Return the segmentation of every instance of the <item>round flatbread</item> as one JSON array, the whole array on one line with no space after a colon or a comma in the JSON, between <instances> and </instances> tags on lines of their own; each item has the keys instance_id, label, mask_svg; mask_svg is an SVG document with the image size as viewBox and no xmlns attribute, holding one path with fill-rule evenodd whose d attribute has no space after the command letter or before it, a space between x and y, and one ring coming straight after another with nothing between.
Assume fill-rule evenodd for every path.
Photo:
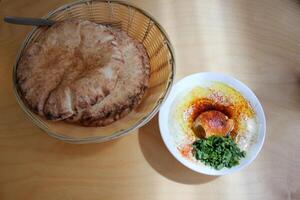
<instances>
[{"instance_id":1,"label":"round flatbread","mask_svg":"<svg viewBox=\"0 0 300 200\"><path fill-rule=\"evenodd\" d=\"M124 65L120 66L118 80L116 86L108 96L94 106L84 111L82 117L82 123L85 125L99 126L103 126L113 122L126 115L141 102L143 96L148 86L148 82L150 75L150 70L149 59L145 50L142 44L135 40L131 38L124 32L118 31L114 31L117 38L117 42L120 49L124 58Z\"/></svg>"},{"instance_id":2,"label":"round flatbread","mask_svg":"<svg viewBox=\"0 0 300 200\"><path fill-rule=\"evenodd\" d=\"M140 102L146 88L147 89L150 70L148 57L144 48L139 42L130 38L126 33L85 20L72 19L58 22L52 26L25 51L22 56L17 69L17 82L23 99L32 110L40 115L52 120L66 120L70 122L78 122L87 126L103 126L113 122L128 113Z\"/></svg>"}]
</instances>

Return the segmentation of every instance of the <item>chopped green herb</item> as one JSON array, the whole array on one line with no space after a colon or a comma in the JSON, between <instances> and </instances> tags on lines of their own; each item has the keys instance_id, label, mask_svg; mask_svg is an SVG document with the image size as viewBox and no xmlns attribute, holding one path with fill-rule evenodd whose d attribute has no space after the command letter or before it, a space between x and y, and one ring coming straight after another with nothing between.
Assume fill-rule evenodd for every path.
<instances>
[{"instance_id":1,"label":"chopped green herb","mask_svg":"<svg viewBox=\"0 0 300 200\"><path fill-rule=\"evenodd\" d=\"M239 164L239 160L244 157L246 155L245 151L241 151L234 141L229 137L211 136L210 137L196 140L193 144L193 148L192 152L196 159L201 161L206 165L208 165L212 167L217 170L219 170L225 167L230 168Z\"/></svg>"}]
</instances>

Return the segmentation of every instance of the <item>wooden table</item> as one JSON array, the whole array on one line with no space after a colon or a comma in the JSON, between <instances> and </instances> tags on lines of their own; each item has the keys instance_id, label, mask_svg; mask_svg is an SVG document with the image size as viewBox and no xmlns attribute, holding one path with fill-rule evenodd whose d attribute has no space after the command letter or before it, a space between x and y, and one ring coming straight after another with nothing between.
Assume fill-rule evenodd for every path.
<instances>
[{"instance_id":1,"label":"wooden table","mask_svg":"<svg viewBox=\"0 0 300 200\"><path fill-rule=\"evenodd\" d=\"M50 137L32 124L18 106L13 94L11 73L16 54L23 40L31 27L17 26L0 23L0 195L0 200L13 199L47 200L52 199L179 199L226 199L265 200L300 199L300 79L300 2L288 0L227 1L221 0L196 0L182 1L162 0L150 1L131 1L149 12L161 23L168 33L175 48L177 67L176 81L190 74L203 71L214 71L232 75L244 82L257 94L265 110L267 121L267 135L263 149L254 163L240 172L222 177L210 177L192 172L177 162L168 152L161 139L158 127L157 116L146 125L123 138L102 144L77 145L67 144ZM63 0L40 1L36 0L0 0L0 16L13 15L38 17L69 1Z\"/></svg>"}]
</instances>

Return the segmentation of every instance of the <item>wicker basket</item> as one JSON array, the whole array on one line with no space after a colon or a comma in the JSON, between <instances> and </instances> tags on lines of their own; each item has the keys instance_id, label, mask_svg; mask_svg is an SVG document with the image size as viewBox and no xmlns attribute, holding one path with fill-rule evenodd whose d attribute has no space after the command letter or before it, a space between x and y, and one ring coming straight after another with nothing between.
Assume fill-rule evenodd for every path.
<instances>
[{"instance_id":1,"label":"wicker basket","mask_svg":"<svg viewBox=\"0 0 300 200\"><path fill-rule=\"evenodd\" d=\"M89 20L98 23L107 23L116 24L130 36L141 42L145 47L150 59L151 70L150 81L150 86L145 95L140 105L127 116L105 127L83 127L75 124L71 124L63 122L53 122L40 117L29 110L21 99L19 90L16 83L16 71L20 57L29 44L38 38L45 28L36 28L29 34L20 51L13 71L14 88L17 99L22 108L34 123L49 134L49 135L67 142L76 143L86 143L107 141L124 135L148 122L157 112L161 104L166 97L172 85L174 76L175 69L174 54L169 40L163 28L148 14L144 11L134 6L123 2L115 1L84 0L65 5L49 13L45 18L57 20L62 20L70 18L76 18Z\"/></svg>"}]
</instances>

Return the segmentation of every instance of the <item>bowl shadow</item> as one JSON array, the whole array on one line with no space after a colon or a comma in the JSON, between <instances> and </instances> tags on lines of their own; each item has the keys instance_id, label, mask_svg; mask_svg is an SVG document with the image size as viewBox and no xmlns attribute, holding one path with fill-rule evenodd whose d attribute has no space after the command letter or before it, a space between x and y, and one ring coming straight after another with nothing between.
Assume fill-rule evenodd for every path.
<instances>
[{"instance_id":1,"label":"bowl shadow","mask_svg":"<svg viewBox=\"0 0 300 200\"><path fill-rule=\"evenodd\" d=\"M139 133L138 138L140 147L143 154L146 160L154 170L155 170L163 176L170 180L180 183L187 184L203 184L215 180L219 176L210 176L202 174L197 173L187 168L176 160L167 149L160 135L158 124L158 114L153 119L141 128L139 129Z\"/></svg>"}]
</instances>

